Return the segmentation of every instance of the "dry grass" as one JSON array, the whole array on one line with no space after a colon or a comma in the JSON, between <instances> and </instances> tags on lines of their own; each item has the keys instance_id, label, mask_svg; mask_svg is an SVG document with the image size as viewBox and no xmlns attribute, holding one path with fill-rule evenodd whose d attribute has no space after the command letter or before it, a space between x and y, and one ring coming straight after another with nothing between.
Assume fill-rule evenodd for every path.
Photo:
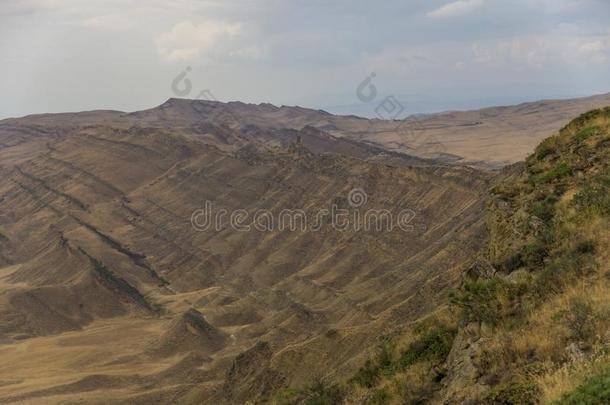
<instances>
[{"instance_id":1,"label":"dry grass","mask_svg":"<svg viewBox=\"0 0 610 405\"><path fill-rule=\"evenodd\" d=\"M567 363L560 367L546 373L538 378L537 382L542 390L544 403L549 403L558 399L564 394L572 391L580 385L589 377L603 370L610 362L610 355L595 353L594 355L575 362Z\"/></svg>"}]
</instances>

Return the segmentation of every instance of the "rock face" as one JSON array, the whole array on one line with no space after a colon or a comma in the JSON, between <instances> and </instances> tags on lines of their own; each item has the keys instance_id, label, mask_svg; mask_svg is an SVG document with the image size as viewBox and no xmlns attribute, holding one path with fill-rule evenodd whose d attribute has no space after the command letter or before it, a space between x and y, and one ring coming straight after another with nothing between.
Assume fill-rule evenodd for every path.
<instances>
[{"instance_id":1,"label":"rock face","mask_svg":"<svg viewBox=\"0 0 610 405\"><path fill-rule=\"evenodd\" d=\"M467 271L468 275L473 278L488 279L492 277L496 274L496 270L489 261L483 258L478 258L473 264Z\"/></svg>"},{"instance_id":2,"label":"rock face","mask_svg":"<svg viewBox=\"0 0 610 405\"><path fill-rule=\"evenodd\" d=\"M485 346L485 339L480 338L476 325L472 324L459 330L447 359L447 369L448 373L443 382L443 395L439 403L448 405L453 404L464 404L473 403L476 399L480 398L481 394L487 391L488 387L479 382L480 372L476 364L477 360L481 353L481 349Z\"/></svg>"}]
</instances>

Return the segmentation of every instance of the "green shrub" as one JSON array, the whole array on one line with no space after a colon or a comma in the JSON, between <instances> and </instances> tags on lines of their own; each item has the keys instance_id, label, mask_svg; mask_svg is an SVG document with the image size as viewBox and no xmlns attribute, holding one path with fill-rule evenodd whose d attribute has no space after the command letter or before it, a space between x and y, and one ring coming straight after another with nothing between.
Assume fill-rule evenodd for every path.
<instances>
[{"instance_id":1,"label":"green shrub","mask_svg":"<svg viewBox=\"0 0 610 405\"><path fill-rule=\"evenodd\" d=\"M513 254L506 259L497 266L503 271L510 273L524 266L525 264L523 260L522 253L518 252Z\"/></svg>"},{"instance_id":2,"label":"green shrub","mask_svg":"<svg viewBox=\"0 0 610 405\"><path fill-rule=\"evenodd\" d=\"M488 280L479 280L465 284L463 289L456 295L452 296L452 303L461 308L463 318L468 321L485 322L495 325L499 320L499 312L497 297L498 291L501 287L502 281L498 278L493 278Z\"/></svg>"},{"instance_id":3,"label":"green shrub","mask_svg":"<svg viewBox=\"0 0 610 405\"><path fill-rule=\"evenodd\" d=\"M397 370L392 359L391 348L388 344L383 344L379 352L372 359L368 359L351 380L361 386L369 388L374 387L377 383L382 375L391 375Z\"/></svg>"},{"instance_id":4,"label":"green shrub","mask_svg":"<svg viewBox=\"0 0 610 405\"><path fill-rule=\"evenodd\" d=\"M431 325L423 328L418 331L418 338L409 344L407 348L402 353L399 360L401 367L407 367L417 362L426 360L437 362L444 361L450 352L456 332L455 328L451 328L446 325L439 322L435 322Z\"/></svg>"},{"instance_id":5,"label":"green shrub","mask_svg":"<svg viewBox=\"0 0 610 405\"><path fill-rule=\"evenodd\" d=\"M545 202L537 202L532 205L531 213L545 222L549 222L553 217L554 213L554 209L552 205L550 205Z\"/></svg>"},{"instance_id":6,"label":"green shrub","mask_svg":"<svg viewBox=\"0 0 610 405\"><path fill-rule=\"evenodd\" d=\"M548 171L534 177L534 181L537 183L548 183L554 180L570 175L572 172L572 168L566 163L561 163Z\"/></svg>"},{"instance_id":7,"label":"green shrub","mask_svg":"<svg viewBox=\"0 0 610 405\"><path fill-rule=\"evenodd\" d=\"M606 404L610 403L610 367L597 374L589 378L581 385L571 392L566 394L559 400L554 403L556 405L591 405Z\"/></svg>"},{"instance_id":8,"label":"green shrub","mask_svg":"<svg viewBox=\"0 0 610 405\"><path fill-rule=\"evenodd\" d=\"M540 267L544 265L544 259L549 255L547 247L540 243L534 243L523 247L521 256L523 264L530 267Z\"/></svg>"},{"instance_id":9,"label":"green shrub","mask_svg":"<svg viewBox=\"0 0 610 405\"><path fill-rule=\"evenodd\" d=\"M579 143L584 141L599 131L601 129L597 126L594 126L590 127L584 128L578 131L574 136L574 140Z\"/></svg>"},{"instance_id":10,"label":"green shrub","mask_svg":"<svg viewBox=\"0 0 610 405\"><path fill-rule=\"evenodd\" d=\"M553 154L557 151L556 147L557 139L556 137L550 137L541 142L539 146L537 147L535 152L535 156L537 160L542 160L546 157Z\"/></svg>"},{"instance_id":11,"label":"green shrub","mask_svg":"<svg viewBox=\"0 0 610 405\"><path fill-rule=\"evenodd\" d=\"M531 382L522 382L512 381L499 385L490 391L484 398L483 403L491 405L534 405L540 403L541 391L535 383Z\"/></svg>"},{"instance_id":12,"label":"green shrub","mask_svg":"<svg viewBox=\"0 0 610 405\"><path fill-rule=\"evenodd\" d=\"M351 381L361 386L368 388L375 386L379 379L380 375L380 371L377 365L369 358L362 367L358 371Z\"/></svg>"},{"instance_id":13,"label":"green shrub","mask_svg":"<svg viewBox=\"0 0 610 405\"><path fill-rule=\"evenodd\" d=\"M462 309L462 317L465 321L472 322L481 322L486 323L492 326L496 326L503 322L507 317L515 316L521 314L522 309L521 302L523 296L527 293L530 286L528 281L511 282L495 276L494 278L466 283L462 289L457 293L452 294L451 303Z\"/></svg>"},{"instance_id":14,"label":"green shrub","mask_svg":"<svg viewBox=\"0 0 610 405\"><path fill-rule=\"evenodd\" d=\"M541 160L548 156L549 156L555 153L556 151L552 146L548 145L541 145L539 149L536 152L536 159Z\"/></svg>"},{"instance_id":15,"label":"green shrub","mask_svg":"<svg viewBox=\"0 0 610 405\"><path fill-rule=\"evenodd\" d=\"M431 320L417 325L415 329L416 337L401 353L397 359L392 355L393 349L388 343L384 344L376 355L372 358L367 360L350 381L363 387L367 388L371 388L375 387L383 376L388 377L418 362L425 361L429 361L437 363L445 360L451 349L456 332L456 329L448 326L437 320Z\"/></svg>"},{"instance_id":16,"label":"green shrub","mask_svg":"<svg viewBox=\"0 0 610 405\"><path fill-rule=\"evenodd\" d=\"M306 391L306 396L303 402L304 405L335 405L342 402L345 394L343 390L337 385L332 385L326 384L322 381L318 381L311 386Z\"/></svg>"}]
</instances>

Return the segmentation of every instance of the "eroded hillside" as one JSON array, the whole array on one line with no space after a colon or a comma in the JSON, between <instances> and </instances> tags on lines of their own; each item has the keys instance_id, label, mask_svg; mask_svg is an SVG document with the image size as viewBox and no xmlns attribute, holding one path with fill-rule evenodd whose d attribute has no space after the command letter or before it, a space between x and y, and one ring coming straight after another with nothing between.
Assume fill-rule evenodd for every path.
<instances>
[{"instance_id":1,"label":"eroded hillside","mask_svg":"<svg viewBox=\"0 0 610 405\"><path fill-rule=\"evenodd\" d=\"M44 115L0 121L0 354L0 402L52 403L69 401L143 403L236 403L253 402L302 403L317 399L349 403L406 401L522 403L556 399L572 390L594 390L604 378L607 287L608 110L587 113L544 142L525 163L507 167L498 175L454 164L465 160L436 155L412 156L390 146L356 136L340 125L363 120L297 108L181 100L170 100L158 108L130 114L113 111ZM309 220L325 210L346 210L350 219L372 210L413 213L406 229L342 228L326 217L315 227L238 229L225 220L218 226L203 226L192 218L209 203L215 211L253 215L262 209L276 217L285 209L301 211ZM545 103L532 115L559 110ZM550 114L544 125L556 125L563 120ZM348 196L356 190L361 194L357 204Z\"/></svg>"},{"instance_id":2,"label":"eroded hillside","mask_svg":"<svg viewBox=\"0 0 610 405\"><path fill-rule=\"evenodd\" d=\"M436 309L459 279L459 266L483 246L483 196L490 175L469 168L390 166L384 159L367 159L371 147L350 142L348 154L342 142L333 153L320 153L308 139L315 135L334 148L338 141L307 129L288 133L289 140L270 145L240 139L238 148L222 148L214 141L178 129L147 127L145 122L122 121L122 113L108 111L74 116L53 115L2 122L0 197L0 354L0 401L38 403L115 400L127 402L241 403L247 399L262 399L285 387L307 385L318 378L341 379L353 374L376 339ZM262 208L278 213L283 209L302 209L309 215L334 206L354 212L346 197L353 188L366 191L367 201L360 209L410 210L415 214L410 231L339 230L327 223L317 231L280 230L240 232L228 226L197 231L191 224L192 213L210 201L220 210L254 212ZM215 126L205 132L222 136Z\"/></svg>"}]
</instances>

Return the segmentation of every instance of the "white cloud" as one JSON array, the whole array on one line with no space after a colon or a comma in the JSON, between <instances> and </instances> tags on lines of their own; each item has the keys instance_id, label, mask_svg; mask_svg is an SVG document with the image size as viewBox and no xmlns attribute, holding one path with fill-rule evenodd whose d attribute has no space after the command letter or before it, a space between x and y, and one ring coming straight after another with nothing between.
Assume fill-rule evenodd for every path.
<instances>
[{"instance_id":1,"label":"white cloud","mask_svg":"<svg viewBox=\"0 0 610 405\"><path fill-rule=\"evenodd\" d=\"M484 5L485 0L457 0L441 7L426 14L428 17L437 18L448 18L460 16L468 14L478 9Z\"/></svg>"},{"instance_id":2,"label":"white cloud","mask_svg":"<svg viewBox=\"0 0 610 405\"><path fill-rule=\"evenodd\" d=\"M156 43L157 49L162 58L167 61L188 60L202 56L206 53L218 48L222 42L239 34L241 30L241 25L237 23L230 23L218 21L206 21L196 25L189 21L185 21L178 24L174 25L170 31L160 34L156 39Z\"/></svg>"}]
</instances>

